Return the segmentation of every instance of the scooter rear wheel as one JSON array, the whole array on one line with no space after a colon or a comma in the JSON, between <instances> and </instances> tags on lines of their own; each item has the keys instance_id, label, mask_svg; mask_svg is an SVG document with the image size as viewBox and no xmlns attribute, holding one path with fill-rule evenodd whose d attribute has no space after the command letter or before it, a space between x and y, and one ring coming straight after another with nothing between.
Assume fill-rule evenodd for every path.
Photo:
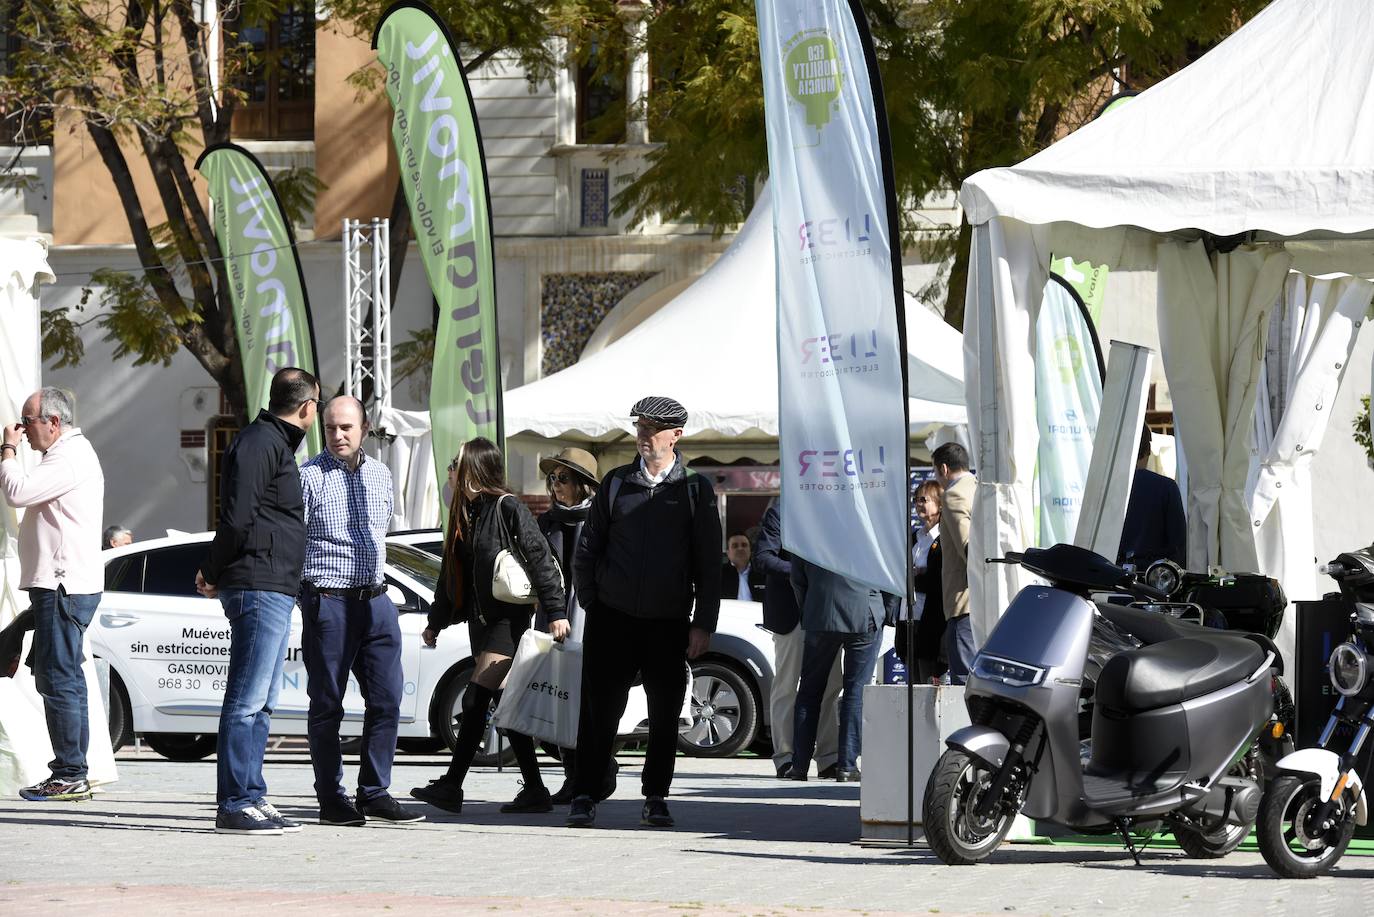
<instances>
[{"instance_id":1,"label":"scooter rear wheel","mask_svg":"<svg viewBox=\"0 0 1374 917\"><path fill-rule=\"evenodd\" d=\"M979 816L976 811L979 801L992 783L995 773L983 762L958 749L948 749L941 757L928 781L923 801L923 823L927 841L940 860L947 865L972 865L988 857L1000 844L1012 827L1016 813L1001 807L989 817Z\"/></svg>"},{"instance_id":2,"label":"scooter rear wheel","mask_svg":"<svg viewBox=\"0 0 1374 917\"><path fill-rule=\"evenodd\" d=\"M1277 778L1270 783L1261 802L1257 824L1258 844L1265 861L1280 877L1300 879L1317 877L1328 871L1340 860L1354 833L1355 825L1353 793L1342 793L1341 803L1335 814L1336 823L1323 831L1308 824L1309 816L1323 801L1320 783L1315 777L1306 778L1289 774Z\"/></svg>"}]
</instances>

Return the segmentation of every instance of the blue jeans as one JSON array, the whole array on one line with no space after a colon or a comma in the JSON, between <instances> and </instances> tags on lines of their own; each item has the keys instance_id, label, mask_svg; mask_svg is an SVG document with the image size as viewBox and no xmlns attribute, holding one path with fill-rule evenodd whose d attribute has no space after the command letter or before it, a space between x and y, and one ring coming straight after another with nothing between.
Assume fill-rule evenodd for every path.
<instances>
[{"instance_id":1,"label":"blue jeans","mask_svg":"<svg viewBox=\"0 0 1374 917\"><path fill-rule=\"evenodd\" d=\"M28 590L35 621L33 645L33 668L37 690L43 700L46 720L54 758L48 765L53 776L70 781L84 779L87 775L86 755L89 742L88 699L85 677L82 670L84 634L92 620L101 599L101 593L69 595L60 584L57 589L33 588Z\"/></svg>"},{"instance_id":2,"label":"blue jeans","mask_svg":"<svg viewBox=\"0 0 1374 917\"><path fill-rule=\"evenodd\" d=\"M945 632L947 659L949 668L948 672L951 685L965 685L976 654L970 615L964 615L948 620Z\"/></svg>"},{"instance_id":3,"label":"blue jeans","mask_svg":"<svg viewBox=\"0 0 1374 917\"><path fill-rule=\"evenodd\" d=\"M262 769L270 725L270 715L278 697L295 596L275 592L223 589L218 594L231 628L230 654L225 695L220 717L217 750L217 800L220 811L231 813L253 806L267 795Z\"/></svg>"},{"instance_id":4,"label":"blue jeans","mask_svg":"<svg viewBox=\"0 0 1374 917\"><path fill-rule=\"evenodd\" d=\"M401 637L397 609L385 593L367 600L321 595L309 587L302 592L302 654L306 669L309 704L308 735L317 797L322 804L343 796L343 767L339 731L344 715L344 699L350 671L356 676L365 704L357 799L361 803L387 796L395 753L404 680L401 653Z\"/></svg>"},{"instance_id":5,"label":"blue jeans","mask_svg":"<svg viewBox=\"0 0 1374 917\"><path fill-rule=\"evenodd\" d=\"M805 632L800 681L795 705L794 730L793 773L807 773L814 750L823 695L837 653L843 651L843 685L839 705L839 739L836 765L839 770L854 770L861 749L862 705L863 686L872 680L880 643L880 631L875 627L864 633Z\"/></svg>"}]
</instances>

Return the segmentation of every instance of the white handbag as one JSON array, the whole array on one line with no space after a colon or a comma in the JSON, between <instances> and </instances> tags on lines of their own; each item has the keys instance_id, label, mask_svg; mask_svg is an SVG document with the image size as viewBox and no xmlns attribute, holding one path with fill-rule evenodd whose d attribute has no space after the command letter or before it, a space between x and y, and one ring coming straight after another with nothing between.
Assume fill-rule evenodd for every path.
<instances>
[{"instance_id":1,"label":"white handbag","mask_svg":"<svg viewBox=\"0 0 1374 917\"><path fill-rule=\"evenodd\" d=\"M501 509L501 502L507 497L515 498L506 493L497 502L495 510L503 547L498 553L494 564L492 580L492 596L498 601L514 604L527 605L537 604L538 599L525 567L526 561L521 550L519 558L511 548L511 544L519 548L519 541L508 530ZM557 572L559 581L562 582L562 572L555 555L550 550L549 555Z\"/></svg>"}]
</instances>

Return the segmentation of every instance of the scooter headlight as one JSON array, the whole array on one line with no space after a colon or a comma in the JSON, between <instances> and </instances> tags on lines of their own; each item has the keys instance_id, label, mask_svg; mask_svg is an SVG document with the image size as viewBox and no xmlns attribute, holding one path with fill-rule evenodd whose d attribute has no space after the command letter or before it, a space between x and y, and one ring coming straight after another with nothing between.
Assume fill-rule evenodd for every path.
<instances>
[{"instance_id":1,"label":"scooter headlight","mask_svg":"<svg viewBox=\"0 0 1374 917\"><path fill-rule=\"evenodd\" d=\"M1367 654L1358 646L1349 642L1339 644L1331 655L1329 661L1329 677L1334 688L1343 696L1353 696L1359 694L1366 685L1369 675L1369 664Z\"/></svg>"},{"instance_id":2,"label":"scooter headlight","mask_svg":"<svg viewBox=\"0 0 1374 917\"><path fill-rule=\"evenodd\" d=\"M1166 559L1162 559L1150 565L1145 574L1145 584L1170 596L1179 586L1182 576L1182 570L1175 562Z\"/></svg>"},{"instance_id":3,"label":"scooter headlight","mask_svg":"<svg viewBox=\"0 0 1374 917\"><path fill-rule=\"evenodd\" d=\"M1044 669L1000 657L980 653L975 659L971 675L979 678L1017 687L1029 687L1040 683L1044 678L1046 673Z\"/></svg>"}]
</instances>

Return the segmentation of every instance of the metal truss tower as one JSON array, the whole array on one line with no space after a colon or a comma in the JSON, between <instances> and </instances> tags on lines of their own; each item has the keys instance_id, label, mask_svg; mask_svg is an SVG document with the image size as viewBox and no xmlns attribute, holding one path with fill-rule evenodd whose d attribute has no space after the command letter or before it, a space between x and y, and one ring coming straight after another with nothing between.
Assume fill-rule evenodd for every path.
<instances>
[{"instance_id":1,"label":"metal truss tower","mask_svg":"<svg viewBox=\"0 0 1374 917\"><path fill-rule=\"evenodd\" d=\"M375 429L380 432L382 415L392 407L392 355L389 250L389 219L373 219L367 222L345 219L343 223L343 260L345 303L346 375L346 392L364 402Z\"/></svg>"}]
</instances>

